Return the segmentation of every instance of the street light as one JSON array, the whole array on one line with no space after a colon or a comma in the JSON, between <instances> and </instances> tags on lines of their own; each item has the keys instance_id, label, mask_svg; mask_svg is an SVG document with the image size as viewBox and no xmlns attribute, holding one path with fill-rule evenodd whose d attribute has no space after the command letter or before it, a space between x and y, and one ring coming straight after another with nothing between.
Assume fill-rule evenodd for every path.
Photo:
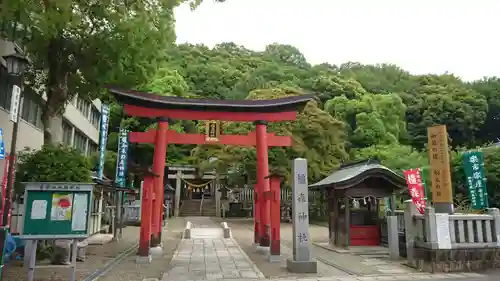
<instances>
[{"instance_id":1,"label":"street light","mask_svg":"<svg viewBox=\"0 0 500 281\"><path fill-rule=\"evenodd\" d=\"M21 54L15 53L2 57L5 61L8 74L11 76L13 82L13 87L11 101L11 119L14 123L12 133L11 146L9 158L7 166L7 183L4 202L0 202L3 208L1 231L0 232L0 253L2 256L0 259L0 280L3 280L3 270L4 264L3 257L5 254L5 248L9 223L9 217L12 207L12 198L14 182L13 181L13 174L15 169L14 165L15 159L17 141L19 110L23 86L24 71L29 62L26 57ZM15 86L16 81L20 86Z\"/></svg>"},{"instance_id":2,"label":"street light","mask_svg":"<svg viewBox=\"0 0 500 281\"><path fill-rule=\"evenodd\" d=\"M17 108L14 109L17 115L13 121L13 127L10 151L10 158L8 162L7 182L5 198L5 205L3 209L3 226L7 225L12 204L12 196L14 183L13 180L14 166L14 162L16 151L18 128L18 122L20 101L22 93L22 88L24 71L29 63L28 59L24 55L17 53L4 56L3 57L6 63L7 69L8 74L12 77L18 82L21 89L21 92L17 102ZM12 104L11 107L12 110Z\"/></svg>"},{"instance_id":3,"label":"street light","mask_svg":"<svg viewBox=\"0 0 500 281\"><path fill-rule=\"evenodd\" d=\"M18 53L7 55L2 57L5 59L8 74L14 77L21 77L24 73L25 68L26 68L29 63L28 59L23 55Z\"/></svg>"}]
</instances>

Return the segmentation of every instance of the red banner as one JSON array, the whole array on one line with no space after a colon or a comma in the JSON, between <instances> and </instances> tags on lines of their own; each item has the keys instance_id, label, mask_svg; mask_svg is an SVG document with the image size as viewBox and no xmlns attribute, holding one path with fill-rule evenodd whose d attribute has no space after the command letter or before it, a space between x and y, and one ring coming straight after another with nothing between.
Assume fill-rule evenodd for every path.
<instances>
[{"instance_id":1,"label":"red banner","mask_svg":"<svg viewBox=\"0 0 500 281\"><path fill-rule=\"evenodd\" d=\"M1 195L0 199L2 204L0 210L0 225L4 225L3 218L4 211L6 207L7 180L8 174L8 169L10 168L14 170L12 174L12 182L14 182L15 176L15 165L16 157L13 157L13 159L11 159L10 155L6 155L5 159L4 172L2 179L1 186ZM11 225L11 221L12 205L9 211L8 216L8 220L6 225L9 226Z\"/></svg>"},{"instance_id":2,"label":"red banner","mask_svg":"<svg viewBox=\"0 0 500 281\"><path fill-rule=\"evenodd\" d=\"M5 207L5 201L7 182L8 170L10 161L10 157L8 154L5 158L4 167L4 173L2 178L1 187L1 200L0 219L0 225L3 225L3 215Z\"/></svg>"},{"instance_id":3,"label":"red banner","mask_svg":"<svg viewBox=\"0 0 500 281\"><path fill-rule=\"evenodd\" d=\"M415 169L404 170L404 174L408 187L410 196L418 211L422 214L424 213L426 205L424 187L422 181L421 172L420 168Z\"/></svg>"}]
</instances>

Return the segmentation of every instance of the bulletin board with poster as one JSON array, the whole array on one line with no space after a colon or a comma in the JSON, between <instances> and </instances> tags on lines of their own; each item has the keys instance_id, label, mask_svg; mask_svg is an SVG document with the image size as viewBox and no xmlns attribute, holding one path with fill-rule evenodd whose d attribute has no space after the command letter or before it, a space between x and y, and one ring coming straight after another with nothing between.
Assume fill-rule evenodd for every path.
<instances>
[{"instance_id":1,"label":"bulletin board with poster","mask_svg":"<svg viewBox=\"0 0 500 281\"><path fill-rule=\"evenodd\" d=\"M94 183L71 183L43 182L41 183L29 182L25 184L24 205L23 230L20 235L22 239L81 239L89 236L89 225L91 200Z\"/></svg>"}]
</instances>

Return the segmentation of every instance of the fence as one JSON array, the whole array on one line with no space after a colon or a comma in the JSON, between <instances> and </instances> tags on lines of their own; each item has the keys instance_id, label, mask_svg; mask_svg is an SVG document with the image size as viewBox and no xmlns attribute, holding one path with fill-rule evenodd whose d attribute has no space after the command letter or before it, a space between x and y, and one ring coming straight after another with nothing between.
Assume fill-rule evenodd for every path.
<instances>
[{"instance_id":1,"label":"fence","mask_svg":"<svg viewBox=\"0 0 500 281\"><path fill-rule=\"evenodd\" d=\"M500 236L500 214L497 209L490 209L487 214L453 214L444 216L445 221L436 218L442 214L436 214L432 208L428 208L425 214L411 213L411 223L406 223L405 219L409 217L409 214L402 218L400 210L396 214L398 217L398 231L405 230L406 234L412 237L418 246L426 248L437 248L440 241L446 239L445 243L449 242L451 249L470 248L499 247L500 243L498 239L497 232ZM411 212L411 210L406 211Z\"/></svg>"},{"instance_id":2,"label":"fence","mask_svg":"<svg viewBox=\"0 0 500 281\"><path fill-rule=\"evenodd\" d=\"M488 209L487 214L437 214L433 208L427 208L424 214L419 214L413 204L408 204L403 217L400 212L395 212L398 219L398 232L404 224L405 242L407 263L424 271L461 271L497 267L500 262L500 256L496 253L500 248L500 212L497 208Z\"/></svg>"}]
</instances>

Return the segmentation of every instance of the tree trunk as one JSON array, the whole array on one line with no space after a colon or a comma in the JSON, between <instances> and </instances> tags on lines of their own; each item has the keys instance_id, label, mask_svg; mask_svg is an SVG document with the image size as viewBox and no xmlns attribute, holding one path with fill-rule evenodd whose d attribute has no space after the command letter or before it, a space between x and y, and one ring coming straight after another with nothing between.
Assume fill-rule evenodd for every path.
<instances>
[{"instance_id":1,"label":"tree trunk","mask_svg":"<svg viewBox=\"0 0 500 281\"><path fill-rule=\"evenodd\" d=\"M70 72L68 57L65 55L64 42L61 40L54 39L50 41L47 55L48 67L48 77L46 82L47 96L47 100L42 110L41 120L44 128L44 143L45 145L53 143L53 136L51 128L51 122L52 118L64 112L64 108L69 97L68 88L68 79Z\"/></svg>"}]
</instances>

